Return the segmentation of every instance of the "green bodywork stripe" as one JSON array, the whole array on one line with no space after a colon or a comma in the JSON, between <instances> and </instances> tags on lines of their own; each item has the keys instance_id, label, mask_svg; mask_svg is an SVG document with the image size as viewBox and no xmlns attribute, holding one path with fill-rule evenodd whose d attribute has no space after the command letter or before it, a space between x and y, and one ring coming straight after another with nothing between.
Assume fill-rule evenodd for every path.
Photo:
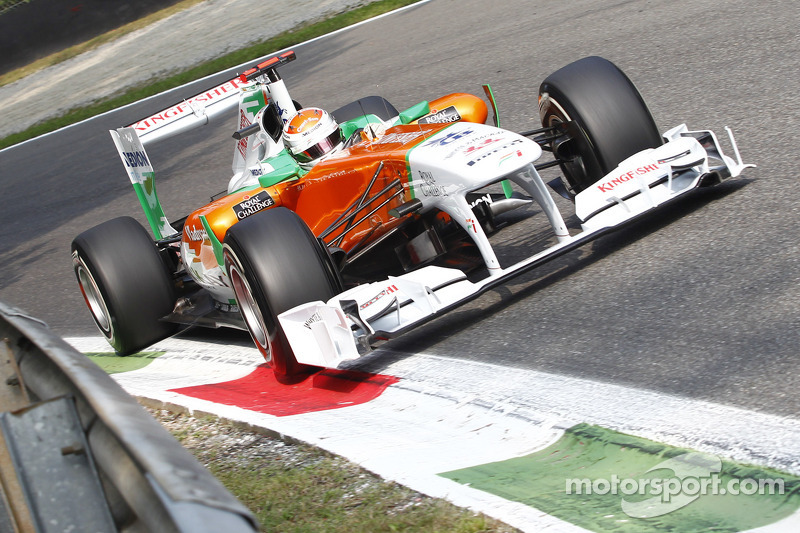
<instances>
[{"instance_id":1,"label":"green bodywork stripe","mask_svg":"<svg viewBox=\"0 0 800 533\"><path fill-rule=\"evenodd\" d=\"M412 151L417 146L414 146L406 152L406 157L405 157L407 177L408 188L410 199L415 199L416 197L415 191L413 185L413 176L409 159Z\"/></svg>"},{"instance_id":2,"label":"green bodywork stripe","mask_svg":"<svg viewBox=\"0 0 800 533\"><path fill-rule=\"evenodd\" d=\"M132 184L135 192L139 200L152 231L157 240L164 238L162 230L163 225L167 220L162 207L158 199L156 192L154 172L144 172L145 180L143 184L137 183Z\"/></svg>"},{"instance_id":3,"label":"green bodywork stripe","mask_svg":"<svg viewBox=\"0 0 800 533\"><path fill-rule=\"evenodd\" d=\"M222 243L218 239L213 231L204 215L200 215L199 218L204 229L212 245L216 260L220 267L224 267L224 259Z\"/></svg>"},{"instance_id":4,"label":"green bodywork stripe","mask_svg":"<svg viewBox=\"0 0 800 533\"><path fill-rule=\"evenodd\" d=\"M426 115L430 112L429 101L423 101L405 110L399 114L400 124L408 124Z\"/></svg>"},{"instance_id":5,"label":"green bodywork stripe","mask_svg":"<svg viewBox=\"0 0 800 533\"><path fill-rule=\"evenodd\" d=\"M364 128L369 124L382 124L383 122L380 118L372 114L367 115L363 115L352 120L342 123L340 127L342 132L343 139L348 139L357 131Z\"/></svg>"},{"instance_id":6,"label":"green bodywork stripe","mask_svg":"<svg viewBox=\"0 0 800 533\"><path fill-rule=\"evenodd\" d=\"M601 532L724 531L734 532L756 528L772 524L796 512L800 506L800 478L770 469L744 465L595 426L580 424L571 428L554 444L526 456L449 472L440 475L458 482L535 508L586 529ZM783 481L782 494L766 489L753 494L745 492L746 480ZM712 459L706 464L716 464L720 471L697 469L688 474L690 462L681 462L687 455ZM720 490L705 490L692 494L698 482L712 482L714 476L718 477ZM670 497L665 489L671 483L683 491ZM660 481L664 484L661 495L651 482ZM731 486L742 487L739 495L731 492ZM570 480L585 482L581 485L572 483L567 491ZM610 489L616 478L617 490ZM643 508L648 510L636 516Z\"/></svg>"},{"instance_id":7,"label":"green bodywork stripe","mask_svg":"<svg viewBox=\"0 0 800 533\"><path fill-rule=\"evenodd\" d=\"M499 113L492 89L489 84L484 84L483 87L485 93L491 104L494 115L495 126L499 128L500 127L500 120ZM506 198L511 198L513 191L511 184L509 180L503 180L501 183L502 189Z\"/></svg>"},{"instance_id":8,"label":"green bodywork stripe","mask_svg":"<svg viewBox=\"0 0 800 533\"><path fill-rule=\"evenodd\" d=\"M264 97L263 91L259 89L251 92L242 98L242 102L245 106L245 110L250 114L255 115L261 108L265 107L266 103Z\"/></svg>"},{"instance_id":9,"label":"green bodywork stripe","mask_svg":"<svg viewBox=\"0 0 800 533\"><path fill-rule=\"evenodd\" d=\"M305 174L296 161L285 148L277 155L264 160L262 163L268 163L274 170L267 173L259 177L259 183L261 187L267 188L289 179L296 179Z\"/></svg>"}]
</instances>

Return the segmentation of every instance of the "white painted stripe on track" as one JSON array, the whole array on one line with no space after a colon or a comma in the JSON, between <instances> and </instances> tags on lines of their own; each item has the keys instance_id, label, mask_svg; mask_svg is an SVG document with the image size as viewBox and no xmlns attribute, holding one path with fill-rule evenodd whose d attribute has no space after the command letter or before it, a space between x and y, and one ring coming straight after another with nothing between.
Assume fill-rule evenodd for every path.
<instances>
[{"instance_id":1,"label":"white painted stripe on track","mask_svg":"<svg viewBox=\"0 0 800 533\"><path fill-rule=\"evenodd\" d=\"M189 85L211 79L223 72L244 70L262 62L267 59L292 49L299 48L303 46L338 34L386 17L394 15L432 1L430 0L421 0L419 1L353 24L326 34L295 44L291 46L251 60L228 69L209 75L162 92L99 114L68 125L55 130L1 149L0 153L72 128L127 108L152 99L158 98L173 91L178 91Z\"/></svg>"},{"instance_id":2,"label":"white painted stripe on track","mask_svg":"<svg viewBox=\"0 0 800 533\"><path fill-rule=\"evenodd\" d=\"M351 369L391 375L402 378L377 398L365 404L286 417L277 417L180 395L167 389L225 381L245 376L263 361L255 348L171 338L149 349L168 352L142 369L113 376L131 394L258 426L312 444L344 457L389 480L396 481L418 491L490 515L524 531L583 531L576 527L536 509L467 487L436 475L443 472L522 456L547 446L562 435L564 429L579 423L589 423L673 445L691 448L741 462L777 468L794 474L800 473L800 421L722 405L589 380L426 354L405 354L382 350L363 358ZM66 339L81 352L110 350L103 339Z\"/></svg>"},{"instance_id":3,"label":"white painted stripe on track","mask_svg":"<svg viewBox=\"0 0 800 533\"><path fill-rule=\"evenodd\" d=\"M368 364L359 366L361 370L386 372L404 379L395 387L416 388L424 394L440 394L476 404L494 412L562 430L582 422L597 425L675 446L695 449L740 462L775 468L800 476L800 419L773 415L726 405L613 384L531 370L517 369L486 363L422 354L407 357L402 354L394 354L398 361L385 368L379 358L388 356L385 352L371 357Z\"/></svg>"}]
</instances>

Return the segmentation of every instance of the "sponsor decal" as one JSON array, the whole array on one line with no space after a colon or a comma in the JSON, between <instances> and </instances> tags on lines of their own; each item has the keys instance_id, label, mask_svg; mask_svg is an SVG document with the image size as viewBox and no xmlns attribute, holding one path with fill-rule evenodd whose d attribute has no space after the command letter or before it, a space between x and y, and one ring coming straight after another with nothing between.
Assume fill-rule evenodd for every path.
<instances>
[{"instance_id":1,"label":"sponsor decal","mask_svg":"<svg viewBox=\"0 0 800 533\"><path fill-rule=\"evenodd\" d=\"M471 227L472 231L476 234L478 233L476 222L476 220L472 218L467 218L466 221L467 225Z\"/></svg>"},{"instance_id":2,"label":"sponsor decal","mask_svg":"<svg viewBox=\"0 0 800 533\"><path fill-rule=\"evenodd\" d=\"M432 172L426 171L418 171L418 173L423 182L420 188L421 191L424 196L431 196L435 197L442 196L448 196L448 195L444 187L437 184Z\"/></svg>"},{"instance_id":3,"label":"sponsor decal","mask_svg":"<svg viewBox=\"0 0 800 533\"><path fill-rule=\"evenodd\" d=\"M515 139L510 142L500 146L469 161L467 163L468 166L472 166L489 157L497 153L525 142L521 139ZM522 154L520 150L515 150L521 156ZM513 150L510 154L506 155L513 155Z\"/></svg>"},{"instance_id":4,"label":"sponsor decal","mask_svg":"<svg viewBox=\"0 0 800 533\"><path fill-rule=\"evenodd\" d=\"M435 111L428 115L419 119L418 124L439 124L456 122L462 119L462 118L455 106L450 106L440 111Z\"/></svg>"},{"instance_id":5,"label":"sponsor decal","mask_svg":"<svg viewBox=\"0 0 800 533\"><path fill-rule=\"evenodd\" d=\"M197 228L193 225L184 227L184 232L188 240L195 242L201 242L207 239L208 237L206 230L203 228Z\"/></svg>"},{"instance_id":6,"label":"sponsor decal","mask_svg":"<svg viewBox=\"0 0 800 533\"><path fill-rule=\"evenodd\" d=\"M642 176L650 173L651 172L658 171L661 167L657 164L652 164L648 165L642 166L620 175L603 183L597 185L597 188L603 193L612 192L615 187L631 180L638 176Z\"/></svg>"},{"instance_id":7,"label":"sponsor decal","mask_svg":"<svg viewBox=\"0 0 800 533\"><path fill-rule=\"evenodd\" d=\"M388 144L395 143L404 144L415 140L424 135L424 132L418 131L413 131L415 132L390 133L373 142L373 144Z\"/></svg>"},{"instance_id":8,"label":"sponsor decal","mask_svg":"<svg viewBox=\"0 0 800 533\"><path fill-rule=\"evenodd\" d=\"M238 220L241 220L260 211L272 206L275 202L274 201L267 191L263 191L251 197L247 195L243 197L243 201L233 206L233 209L236 214Z\"/></svg>"},{"instance_id":9,"label":"sponsor decal","mask_svg":"<svg viewBox=\"0 0 800 533\"><path fill-rule=\"evenodd\" d=\"M122 152L122 153L126 166L131 168L144 167L149 167L150 164L144 151L134 151L132 152Z\"/></svg>"},{"instance_id":10,"label":"sponsor decal","mask_svg":"<svg viewBox=\"0 0 800 533\"><path fill-rule=\"evenodd\" d=\"M248 137L243 137L245 138L240 139L237 145L238 150L241 156L245 157L248 141ZM240 130L250 125L251 123L247 117L243 110L240 109L240 124L239 128Z\"/></svg>"},{"instance_id":11,"label":"sponsor decal","mask_svg":"<svg viewBox=\"0 0 800 533\"><path fill-rule=\"evenodd\" d=\"M204 93L200 94L140 121L132 125L138 132L145 132L158 126L169 123L178 118L184 116L194 113L194 109L200 104L207 105L224 99L227 97L237 94L242 87L249 84L249 82L243 82L237 78L235 78L212 89Z\"/></svg>"},{"instance_id":12,"label":"sponsor decal","mask_svg":"<svg viewBox=\"0 0 800 533\"><path fill-rule=\"evenodd\" d=\"M315 311L303 324L307 329L311 329L311 324L322 321L322 318L319 312Z\"/></svg>"},{"instance_id":13,"label":"sponsor decal","mask_svg":"<svg viewBox=\"0 0 800 533\"><path fill-rule=\"evenodd\" d=\"M236 304L224 303L217 302L215 301L214 305L220 311L229 313L232 312L239 312L239 308Z\"/></svg>"},{"instance_id":14,"label":"sponsor decal","mask_svg":"<svg viewBox=\"0 0 800 533\"><path fill-rule=\"evenodd\" d=\"M496 143L504 140L503 136L498 138L490 138L484 139L478 143L472 144L464 148L462 152L464 156L469 156L475 152L485 148Z\"/></svg>"},{"instance_id":15,"label":"sponsor decal","mask_svg":"<svg viewBox=\"0 0 800 533\"><path fill-rule=\"evenodd\" d=\"M488 193L483 196L480 197L468 205L472 208L476 206L480 203L484 203L488 205L489 205L493 204L493 200L490 194Z\"/></svg>"},{"instance_id":16,"label":"sponsor decal","mask_svg":"<svg viewBox=\"0 0 800 533\"><path fill-rule=\"evenodd\" d=\"M301 111L292 119L287 127L287 132L291 134L300 134L304 136L308 135L316 130L321 125L320 121L322 118L322 111L317 109L307 109Z\"/></svg>"},{"instance_id":17,"label":"sponsor decal","mask_svg":"<svg viewBox=\"0 0 800 533\"><path fill-rule=\"evenodd\" d=\"M508 139L505 137L495 137L496 133L492 132L466 138L463 142L454 144L451 152L444 156L444 159L449 159L455 156L462 157L469 156L478 150L485 148L498 142L501 142Z\"/></svg>"},{"instance_id":18,"label":"sponsor decal","mask_svg":"<svg viewBox=\"0 0 800 533\"><path fill-rule=\"evenodd\" d=\"M375 303L386 295L394 293L399 289L394 285L390 285L384 289L379 293L369 300L361 304L359 307L360 310L363 310Z\"/></svg>"},{"instance_id":19,"label":"sponsor decal","mask_svg":"<svg viewBox=\"0 0 800 533\"><path fill-rule=\"evenodd\" d=\"M522 151L520 150L516 150L512 152L501 157L500 161L498 162L498 166L499 166L515 157L522 157L523 155Z\"/></svg>"},{"instance_id":20,"label":"sponsor decal","mask_svg":"<svg viewBox=\"0 0 800 533\"><path fill-rule=\"evenodd\" d=\"M423 145L423 147L442 146L446 146L458 140L469 136L475 133L473 129L465 129L460 131L456 131L449 133L443 137L436 136Z\"/></svg>"}]
</instances>

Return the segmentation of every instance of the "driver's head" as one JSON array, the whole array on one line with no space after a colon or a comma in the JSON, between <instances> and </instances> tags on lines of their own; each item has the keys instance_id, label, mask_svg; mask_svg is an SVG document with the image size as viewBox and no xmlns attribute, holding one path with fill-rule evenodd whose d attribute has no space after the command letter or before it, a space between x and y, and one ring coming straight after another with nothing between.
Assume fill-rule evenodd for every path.
<instances>
[{"instance_id":1,"label":"driver's head","mask_svg":"<svg viewBox=\"0 0 800 533\"><path fill-rule=\"evenodd\" d=\"M338 125L330 114L320 108L303 108L284 126L283 137L286 147L303 169L309 169L332 151L339 147L342 142L342 136Z\"/></svg>"}]
</instances>

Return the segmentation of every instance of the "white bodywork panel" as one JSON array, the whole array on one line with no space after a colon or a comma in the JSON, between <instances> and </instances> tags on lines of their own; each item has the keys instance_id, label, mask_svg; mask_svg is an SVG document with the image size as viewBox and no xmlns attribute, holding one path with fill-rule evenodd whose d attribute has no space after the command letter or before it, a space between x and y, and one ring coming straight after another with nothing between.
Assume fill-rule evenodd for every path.
<instances>
[{"instance_id":1,"label":"white bodywork panel","mask_svg":"<svg viewBox=\"0 0 800 533\"><path fill-rule=\"evenodd\" d=\"M554 203L532 163L542 151L535 142L516 134L481 125L459 123L428 139L411 153L409 162L413 176L412 186L417 197L426 205L444 210L465 228L478 245L490 274L483 280L472 282L458 269L428 266L401 276L356 287L327 300L307 303L280 314L278 318L298 361L305 364L334 368L369 351L374 343L416 326L508 279L587 242L600 235L697 188L704 179L736 177L749 165L743 164L732 133L727 129L736 159L724 155L714 134L709 131L690 132L684 124L666 132L664 145L635 154L595 184L578 194L575 199L576 212L582 223L582 231L570 236ZM505 268L500 266L480 225L471 220L474 216L465 198L465 194L501 179L510 179L519 185L541 205L551 223L558 242L540 253ZM480 146L496 136L498 141Z\"/></svg>"}]
</instances>

